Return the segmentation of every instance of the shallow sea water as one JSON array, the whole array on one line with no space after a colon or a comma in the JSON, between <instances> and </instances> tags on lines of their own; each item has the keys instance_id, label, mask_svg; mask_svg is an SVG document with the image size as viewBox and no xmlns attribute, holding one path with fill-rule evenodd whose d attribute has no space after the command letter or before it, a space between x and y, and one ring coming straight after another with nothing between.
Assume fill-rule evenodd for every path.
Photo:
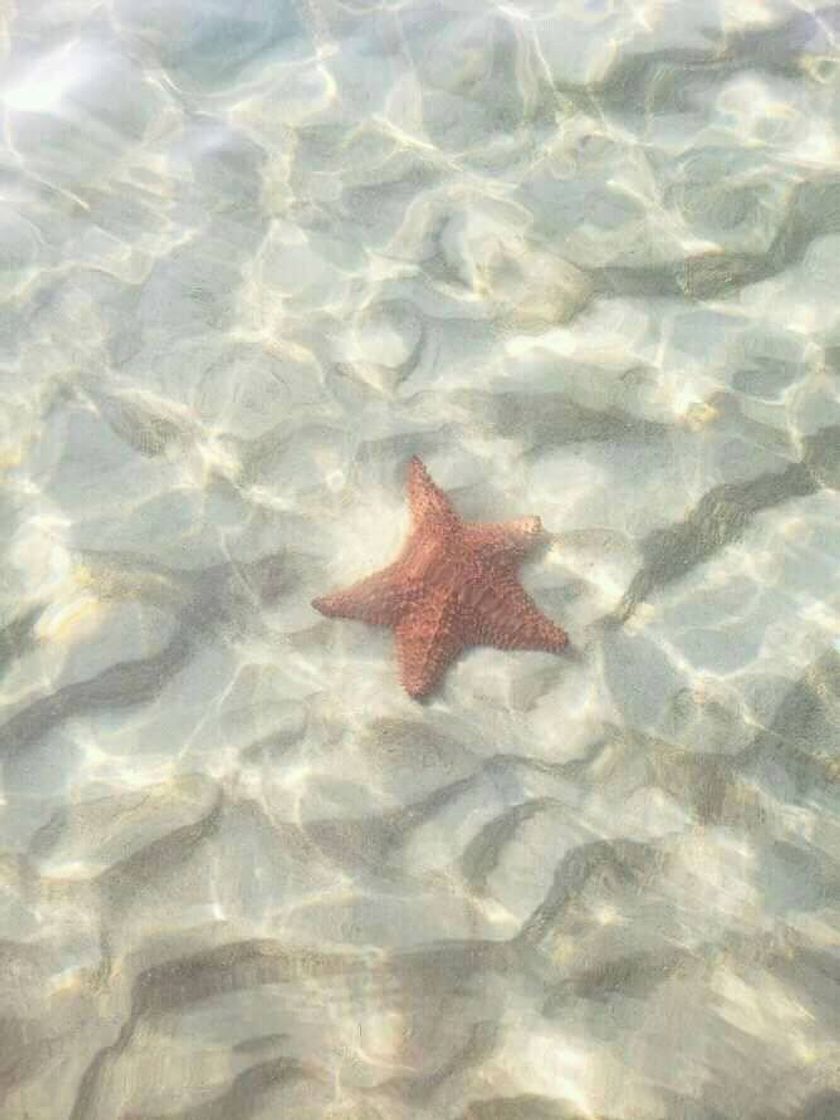
<instances>
[{"instance_id":1,"label":"shallow sea water","mask_svg":"<svg viewBox=\"0 0 840 1120\"><path fill-rule=\"evenodd\" d=\"M11 0L1 16L3 139L0 304L0 572L0 1117L20 1120L836 1120L840 1109L840 7L776 0L429 2L425 0ZM548 544L522 568L524 585L573 638L573 655L469 651L422 706L399 690L389 633L317 616L309 600L386 563L406 532L405 465L417 453L467 518L542 517Z\"/></svg>"}]
</instances>

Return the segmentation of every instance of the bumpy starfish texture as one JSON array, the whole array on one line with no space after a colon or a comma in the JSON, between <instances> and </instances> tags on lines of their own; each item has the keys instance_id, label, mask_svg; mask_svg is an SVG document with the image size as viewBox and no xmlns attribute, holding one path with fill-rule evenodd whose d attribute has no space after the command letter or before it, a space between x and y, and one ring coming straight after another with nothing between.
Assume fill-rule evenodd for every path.
<instances>
[{"instance_id":1,"label":"bumpy starfish texture","mask_svg":"<svg viewBox=\"0 0 840 1120\"><path fill-rule=\"evenodd\" d=\"M344 590L315 599L312 605L325 616L358 620L394 629L402 684L412 697L421 698L432 690L455 657L467 646L484 645L502 649L560 651L568 644L567 634L542 614L517 580L516 567L542 534L540 519L532 516L505 523L468 523L457 515L443 491L434 484L421 460L415 456L409 463L408 493L413 529L400 555L393 564Z\"/></svg>"}]
</instances>

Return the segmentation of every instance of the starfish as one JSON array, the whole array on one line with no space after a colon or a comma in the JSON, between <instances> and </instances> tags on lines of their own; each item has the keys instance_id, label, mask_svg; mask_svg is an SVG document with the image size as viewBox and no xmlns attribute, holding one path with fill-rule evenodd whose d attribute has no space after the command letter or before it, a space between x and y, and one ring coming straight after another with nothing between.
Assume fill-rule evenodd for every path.
<instances>
[{"instance_id":1,"label":"starfish","mask_svg":"<svg viewBox=\"0 0 840 1120\"><path fill-rule=\"evenodd\" d=\"M540 518L530 517L503 523L470 523L461 519L418 457L411 458L408 473L408 496L413 528L400 555L391 565L343 590L313 600L313 607L328 617L353 619L394 629L402 684L413 698L422 698L432 691L451 662L467 646L486 645L502 649L560 651L568 644L567 633L541 613L517 580L516 567L541 536Z\"/></svg>"}]
</instances>

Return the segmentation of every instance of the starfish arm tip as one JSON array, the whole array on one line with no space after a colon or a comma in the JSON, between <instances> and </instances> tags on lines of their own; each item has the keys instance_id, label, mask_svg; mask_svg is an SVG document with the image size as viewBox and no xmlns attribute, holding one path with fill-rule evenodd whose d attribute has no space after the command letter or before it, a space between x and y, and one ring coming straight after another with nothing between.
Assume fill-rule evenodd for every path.
<instances>
[{"instance_id":1,"label":"starfish arm tip","mask_svg":"<svg viewBox=\"0 0 840 1120\"><path fill-rule=\"evenodd\" d=\"M408 473L410 481L419 480L425 481L429 479L428 471L422 460L416 455L412 455L408 464Z\"/></svg>"},{"instance_id":2,"label":"starfish arm tip","mask_svg":"<svg viewBox=\"0 0 840 1120\"><path fill-rule=\"evenodd\" d=\"M418 456L414 455L409 461L408 474L408 488L409 504L415 526L431 515L447 521L454 522L458 520L445 494L433 481L426 466Z\"/></svg>"},{"instance_id":3,"label":"starfish arm tip","mask_svg":"<svg viewBox=\"0 0 840 1120\"><path fill-rule=\"evenodd\" d=\"M321 614L327 617L350 617L347 612L348 608L347 596L346 592L339 591L319 596L312 600L311 605Z\"/></svg>"},{"instance_id":4,"label":"starfish arm tip","mask_svg":"<svg viewBox=\"0 0 840 1120\"><path fill-rule=\"evenodd\" d=\"M444 672L445 666L429 672L413 670L404 667L400 675L400 683L409 696L414 700L425 700L438 689Z\"/></svg>"},{"instance_id":5,"label":"starfish arm tip","mask_svg":"<svg viewBox=\"0 0 840 1120\"><path fill-rule=\"evenodd\" d=\"M530 636L533 642L531 648L544 650L548 652L558 653L564 650L569 644L569 637L566 631L547 617L540 614L535 620L533 630Z\"/></svg>"}]
</instances>

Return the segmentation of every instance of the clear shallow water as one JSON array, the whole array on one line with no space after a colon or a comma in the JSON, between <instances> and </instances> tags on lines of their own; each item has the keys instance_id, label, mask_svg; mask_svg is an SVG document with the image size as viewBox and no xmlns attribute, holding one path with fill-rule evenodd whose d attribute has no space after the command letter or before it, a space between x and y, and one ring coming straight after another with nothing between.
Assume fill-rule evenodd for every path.
<instances>
[{"instance_id":1,"label":"clear shallow water","mask_svg":"<svg viewBox=\"0 0 840 1120\"><path fill-rule=\"evenodd\" d=\"M292 4L271 0L20 0L4 17L2 271L2 785L0 880L0 1115L11 1120L265 1120L272 1118L519 1120L828 1120L840 1114L839 986L840 470L840 194L838 9L779 3ZM522 574L541 606L571 631L576 657L470 651L423 707L399 692L388 634L319 618L309 599L389 560L405 529L404 465L419 452L466 517L541 516L551 541Z\"/></svg>"}]
</instances>

